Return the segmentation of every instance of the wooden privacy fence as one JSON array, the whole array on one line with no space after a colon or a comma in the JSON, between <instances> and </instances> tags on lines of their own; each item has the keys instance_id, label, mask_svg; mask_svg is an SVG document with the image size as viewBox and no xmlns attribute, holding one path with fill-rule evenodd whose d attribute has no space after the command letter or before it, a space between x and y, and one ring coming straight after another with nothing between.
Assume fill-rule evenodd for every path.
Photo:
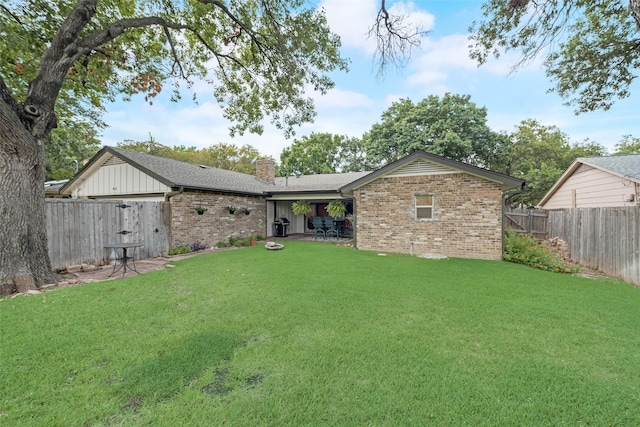
<instances>
[{"instance_id":1,"label":"wooden privacy fence","mask_svg":"<svg viewBox=\"0 0 640 427\"><path fill-rule=\"evenodd\" d=\"M100 265L108 263L110 254L104 247L105 244L112 243L139 242L144 245L136 250L136 259L155 257L168 252L169 246L169 206L164 202L152 202L108 200L47 199L45 204L49 253L53 268L64 268L72 265L87 264Z\"/></svg>"},{"instance_id":2,"label":"wooden privacy fence","mask_svg":"<svg viewBox=\"0 0 640 427\"><path fill-rule=\"evenodd\" d=\"M504 225L505 229L510 229L517 233L530 234L540 239L547 239L547 211L540 209L513 209L505 208L504 213Z\"/></svg>"},{"instance_id":3,"label":"wooden privacy fence","mask_svg":"<svg viewBox=\"0 0 640 427\"><path fill-rule=\"evenodd\" d=\"M609 207L607 208L589 208L548 211L548 237L560 237L568 243L572 260L584 266L596 269L613 276L618 277L640 286L640 207Z\"/></svg>"}]
</instances>

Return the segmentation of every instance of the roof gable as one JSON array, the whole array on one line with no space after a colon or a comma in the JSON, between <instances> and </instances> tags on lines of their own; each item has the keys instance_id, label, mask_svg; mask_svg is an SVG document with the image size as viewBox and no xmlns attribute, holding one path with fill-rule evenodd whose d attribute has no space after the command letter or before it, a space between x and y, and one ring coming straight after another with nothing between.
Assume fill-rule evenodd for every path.
<instances>
[{"instance_id":1,"label":"roof gable","mask_svg":"<svg viewBox=\"0 0 640 427\"><path fill-rule=\"evenodd\" d=\"M467 173L500 184L503 191L509 189L521 187L525 182L522 180L457 161L422 151L416 151L410 155L389 164L353 182L342 187L340 190L344 192L349 192L366 184L383 177L426 175L448 174L457 173Z\"/></svg>"}]
</instances>

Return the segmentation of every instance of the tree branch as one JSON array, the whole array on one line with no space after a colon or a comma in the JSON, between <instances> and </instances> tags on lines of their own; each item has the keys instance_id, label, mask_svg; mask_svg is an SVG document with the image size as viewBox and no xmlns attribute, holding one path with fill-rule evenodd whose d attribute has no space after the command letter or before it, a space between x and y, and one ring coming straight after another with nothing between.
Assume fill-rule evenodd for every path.
<instances>
[{"instance_id":1,"label":"tree branch","mask_svg":"<svg viewBox=\"0 0 640 427\"><path fill-rule=\"evenodd\" d=\"M0 5L0 9L1 8L8 14L19 24L22 26L23 24L19 17L13 13L4 5Z\"/></svg>"},{"instance_id":2,"label":"tree branch","mask_svg":"<svg viewBox=\"0 0 640 427\"><path fill-rule=\"evenodd\" d=\"M421 37L429 33L422 26L406 24L407 16L399 15L393 15L386 9L386 0L381 0L379 9L374 23L369 30L368 36L376 39L377 47L376 52L378 67L377 75L379 77L383 75L389 64L392 64L399 68L404 66L409 59L412 49L420 46L421 42Z\"/></svg>"}]
</instances>

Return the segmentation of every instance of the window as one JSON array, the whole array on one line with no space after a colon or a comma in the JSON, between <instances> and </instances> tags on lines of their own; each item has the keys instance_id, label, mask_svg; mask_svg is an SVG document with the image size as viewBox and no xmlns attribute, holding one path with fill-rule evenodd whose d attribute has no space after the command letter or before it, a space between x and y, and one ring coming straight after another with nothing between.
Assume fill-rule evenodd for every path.
<instances>
[{"instance_id":1,"label":"window","mask_svg":"<svg viewBox=\"0 0 640 427\"><path fill-rule=\"evenodd\" d=\"M434 199L432 195L416 195L415 199L416 211L416 219L423 220L429 219L433 219L433 215Z\"/></svg>"}]
</instances>

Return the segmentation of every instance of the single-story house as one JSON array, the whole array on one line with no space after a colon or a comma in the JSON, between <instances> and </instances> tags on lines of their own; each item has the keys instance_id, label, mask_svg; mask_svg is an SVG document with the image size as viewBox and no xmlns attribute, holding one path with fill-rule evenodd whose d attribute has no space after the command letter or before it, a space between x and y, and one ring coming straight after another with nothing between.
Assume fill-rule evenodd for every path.
<instances>
[{"instance_id":1,"label":"single-story house","mask_svg":"<svg viewBox=\"0 0 640 427\"><path fill-rule=\"evenodd\" d=\"M311 233L310 223L305 216L292 214L292 202L307 199L313 208L309 216L326 216L324 209L331 200L341 199L354 219L354 244L356 248L395 252L489 259L500 259L502 248L502 195L505 190L521 187L524 181L420 151L372 172L344 173L275 177L275 161L259 159L256 164L256 176L178 161L112 147L104 147L60 190L60 194L78 198L106 198L138 200L163 200L170 205L170 245L175 246L199 241L214 244L234 236L256 234L270 237L282 232L274 226L284 218L288 221L286 234ZM228 206L243 208L244 212L229 213ZM202 216L194 208L199 205L208 208Z\"/></svg>"},{"instance_id":2,"label":"single-story house","mask_svg":"<svg viewBox=\"0 0 640 427\"><path fill-rule=\"evenodd\" d=\"M609 207L640 206L640 154L634 155L623 155L579 158L574 161L539 202L539 207L546 209Z\"/></svg>"}]
</instances>

